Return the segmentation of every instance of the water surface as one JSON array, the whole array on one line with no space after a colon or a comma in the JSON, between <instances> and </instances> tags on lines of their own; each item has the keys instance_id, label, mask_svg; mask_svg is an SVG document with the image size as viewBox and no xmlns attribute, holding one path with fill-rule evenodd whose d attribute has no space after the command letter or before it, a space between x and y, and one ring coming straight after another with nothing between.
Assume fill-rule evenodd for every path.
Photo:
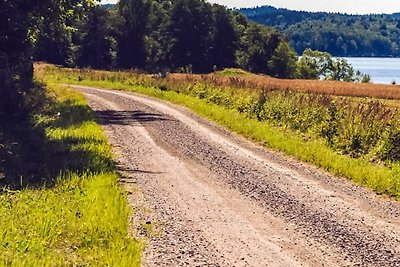
<instances>
[{"instance_id":1,"label":"water surface","mask_svg":"<svg viewBox=\"0 0 400 267\"><path fill-rule=\"evenodd\" d=\"M353 57L351 58L344 58L350 63L351 63L354 69L361 71L363 73L370 74L373 83L385 84L389 84L393 82L400 84L400 58L370 58L366 57L360 58Z\"/></svg>"}]
</instances>

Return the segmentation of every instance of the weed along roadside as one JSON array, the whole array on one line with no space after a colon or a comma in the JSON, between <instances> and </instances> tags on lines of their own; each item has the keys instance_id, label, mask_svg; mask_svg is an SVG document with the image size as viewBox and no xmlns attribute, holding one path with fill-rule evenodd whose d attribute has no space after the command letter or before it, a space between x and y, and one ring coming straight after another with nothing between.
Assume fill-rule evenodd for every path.
<instances>
[{"instance_id":1,"label":"weed along roadside","mask_svg":"<svg viewBox=\"0 0 400 267\"><path fill-rule=\"evenodd\" d=\"M100 127L94 121L94 117L82 95L72 90L49 83L48 93L54 97L54 115L37 117L37 124L46 130L46 154L49 158L48 173L57 173L45 184L16 191L4 189L0 196L0 243L1 247L0 266L140 266L142 246L142 242L131 235L128 231L128 219L131 212L126 199L126 194L117 182L119 178L116 172L110 146Z\"/></svg>"},{"instance_id":2,"label":"weed along roadside","mask_svg":"<svg viewBox=\"0 0 400 267\"><path fill-rule=\"evenodd\" d=\"M37 65L38 76L49 83L75 84L135 92L155 97L188 107L196 113L252 140L324 169L331 173L351 179L356 183L370 188L378 193L400 198L400 174L398 145L400 133L399 117L400 113L398 102L389 99L396 99L395 92L391 98L388 92L378 98L357 97L352 83L335 83L326 93L311 90L306 83L291 90L292 81L279 80L279 85L274 78L263 84L252 87L250 74L233 72L235 76L228 79L231 73L223 73L204 76L172 75L165 79L129 72L108 72L104 71L63 69L48 65ZM318 82L323 86L331 87L332 83ZM374 85L367 85L369 89Z\"/></svg>"}]
</instances>

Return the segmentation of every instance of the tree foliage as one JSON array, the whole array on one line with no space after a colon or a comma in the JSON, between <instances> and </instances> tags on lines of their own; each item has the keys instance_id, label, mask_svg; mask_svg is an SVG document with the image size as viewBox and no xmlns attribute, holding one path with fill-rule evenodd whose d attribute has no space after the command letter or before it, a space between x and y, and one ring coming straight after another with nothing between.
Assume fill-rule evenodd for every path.
<instances>
[{"instance_id":1,"label":"tree foliage","mask_svg":"<svg viewBox=\"0 0 400 267\"><path fill-rule=\"evenodd\" d=\"M99 6L97 6L89 11L87 19L83 24L79 32L81 33L76 59L76 64L81 67L92 67L98 69L105 69L112 68L115 64L115 57L116 41L114 38L115 33L109 22L112 14L105 9Z\"/></svg>"},{"instance_id":2,"label":"tree foliage","mask_svg":"<svg viewBox=\"0 0 400 267\"><path fill-rule=\"evenodd\" d=\"M259 26L250 22L243 16L235 11L229 10L220 5L213 5L201 0L152 1L148 0L120 0L116 6L99 6L82 19L77 36L78 42L71 42L72 50L76 52L76 65L107 69L114 68L138 68L149 72L174 71L203 73L230 67L241 67L248 70L280 77L293 77L294 72L290 73L291 68L284 69L283 59L280 63L277 57L289 53L285 58L290 59L294 58L293 50L289 46L281 34L270 28ZM286 43L281 48L286 48L274 53L280 43ZM101 65L95 59L107 59ZM35 49L41 51L41 47ZM290 65L294 62L289 60ZM270 61L274 54L276 56Z\"/></svg>"},{"instance_id":3,"label":"tree foliage","mask_svg":"<svg viewBox=\"0 0 400 267\"><path fill-rule=\"evenodd\" d=\"M270 71L268 63L279 44L282 40L282 36L277 32L271 30L259 25L251 24L244 31L242 36L241 45L241 51L239 51L239 55L238 59L239 65L252 72L259 73L270 73Z\"/></svg>"},{"instance_id":4,"label":"tree foliage","mask_svg":"<svg viewBox=\"0 0 400 267\"><path fill-rule=\"evenodd\" d=\"M117 37L117 61L119 67L126 68L141 68L145 67L147 55L145 40L146 34L148 33L150 6L151 8L151 3L146 0L120 0L117 6L118 14L121 21L116 25L118 34Z\"/></svg>"},{"instance_id":5,"label":"tree foliage","mask_svg":"<svg viewBox=\"0 0 400 267\"><path fill-rule=\"evenodd\" d=\"M239 34L236 30L232 15L226 8L215 4L212 8L213 16L213 24L211 40L211 47L210 56L212 60L215 67L220 70L224 68L236 67L236 52L239 47Z\"/></svg>"},{"instance_id":6,"label":"tree foliage","mask_svg":"<svg viewBox=\"0 0 400 267\"><path fill-rule=\"evenodd\" d=\"M67 30L69 20L81 13L93 3L88 1L80 0L65 1L59 0L39 0L35 1L17 0L11 1L0 1L0 33L0 119L2 122L9 121L12 116L19 117L24 115L25 104L23 99L26 94L29 94L31 89L36 87L32 84L33 73L32 58L33 44L37 42L40 36L50 36L54 33L49 30L49 28L55 27L61 30ZM44 47L49 55L55 50ZM42 34L42 29L47 30L46 34ZM61 24L64 28L62 29L58 28ZM63 42L58 40L57 45Z\"/></svg>"},{"instance_id":7,"label":"tree foliage","mask_svg":"<svg viewBox=\"0 0 400 267\"><path fill-rule=\"evenodd\" d=\"M271 74L279 78L294 78L296 73L297 63L298 57L296 53L293 49L288 43L284 42L280 42L280 43L273 53L271 58L268 63L269 68L271 72Z\"/></svg>"},{"instance_id":8,"label":"tree foliage","mask_svg":"<svg viewBox=\"0 0 400 267\"><path fill-rule=\"evenodd\" d=\"M370 82L370 76L357 71L348 63L346 59L342 58L336 58L326 52L314 51L310 49L306 49L297 64L297 78L304 79L316 79L331 80L351 82Z\"/></svg>"}]
</instances>

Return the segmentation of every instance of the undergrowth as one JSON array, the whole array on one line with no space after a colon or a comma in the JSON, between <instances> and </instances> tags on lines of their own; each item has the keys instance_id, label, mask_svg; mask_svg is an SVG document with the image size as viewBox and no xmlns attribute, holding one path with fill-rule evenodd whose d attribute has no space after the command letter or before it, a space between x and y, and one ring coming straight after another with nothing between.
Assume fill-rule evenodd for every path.
<instances>
[{"instance_id":1,"label":"undergrowth","mask_svg":"<svg viewBox=\"0 0 400 267\"><path fill-rule=\"evenodd\" d=\"M272 84L269 90L245 87L224 85L216 86L214 82L202 82L189 76L185 79L176 79L172 77L166 79L130 72L110 72L86 70L59 69L48 65L40 66L41 72L46 73L46 79L54 82L78 84L138 92L164 99L187 106L198 113L256 141L323 168L333 173L347 177L378 192L400 197L400 169L399 165L400 155L400 123L398 119L400 114L398 105L388 105L386 100L371 99L337 96L326 94L306 93L307 87L302 92L289 90L275 90ZM215 79L211 77L203 80Z\"/></svg>"},{"instance_id":2,"label":"undergrowth","mask_svg":"<svg viewBox=\"0 0 400 267\"><path fill-rule=\"evenodd\" d=\"M47 165L48 173L54 173L58 171L58 175L44 184L19 190L14 190L5 187L0 195L0 266L140 266L142 243L128 233L129 214L130 210L127 203L126 194L118 184L118 177L115 171L110 147L100 127L95 123L93 114L87 105L82 95L60 86L51 85L49 91L56 99L54 116L38 116L36 119L39 126L44 128L47 142L45 153L52 164Z\"/></svg>"}]
</instances>

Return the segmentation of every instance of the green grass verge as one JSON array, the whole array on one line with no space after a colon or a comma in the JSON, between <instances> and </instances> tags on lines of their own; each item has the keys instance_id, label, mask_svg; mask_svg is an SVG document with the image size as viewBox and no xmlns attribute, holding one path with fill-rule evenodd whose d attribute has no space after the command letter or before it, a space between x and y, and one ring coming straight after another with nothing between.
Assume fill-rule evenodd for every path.
<instances>
[{"instance_id":1,"label":"green grass verge","mask_svg":"<svg viewBox=\"0 0 400 267\"><path fill-rule=\"evenodd\" d=\"M307 162L322 168L329 172L349 179L360 185L366 186L379 193L382 193L400 199L400 170L399 166L393 165L389 167L381 165L374 164L365 159L360 158L356 159L346 155L342 155L336 152L331 148L321 139L306 139L297 133L281 127L273 126L266 122L261 122L251 118L233 109L228 109L193 96L183 94L172 91L165 91L158 88L140 84L128 79L125 81L98 79L100 80L91 79L95 74L89 70L83 72L77 71L59 72L51 68L46 79L53 82L62 83L78 84L103 88L136 92L161 99L187 107L198 114L211 120L225 127L254 141L261 143L270 148L276 149L305 162ZM89 77L84 77L86 72ZM68 77L64 75L68 72ZM111 72L109 76L114 76Z\"/></svg>"},{"instance_id":2,"label":"green grass verge","mask_svg":"<svg viewBox=\"0 0 400 267\"><path fill-rule=\"evenodd\" d=\"M235 76L233 77L241 76L245 76L250 75L252 74L244 70L235 68L228 68L221 71L216 72L216 74L223 76Z\"/></svg>"},{"instance_id":3,"label":"green grass verge","mask_svg":"<svg viewBox=\"0 0 400 267\"><path fill-rule=\"evenodd\" d=\"M46 125L46 133L52 150L48 151L60 173L52 185L18 191L5 190L0 196L0 266L140 266L142 243L128 233L130 210L127 203L126 194L118 183L118 177L114 168L110 146L100 127L94 121L94 116L88 108L83 96L70 89L52 85L49 91L57 96L57 109L60 115L56 118L41 118L41 123Z\"/></svg>"}]
</instances>

